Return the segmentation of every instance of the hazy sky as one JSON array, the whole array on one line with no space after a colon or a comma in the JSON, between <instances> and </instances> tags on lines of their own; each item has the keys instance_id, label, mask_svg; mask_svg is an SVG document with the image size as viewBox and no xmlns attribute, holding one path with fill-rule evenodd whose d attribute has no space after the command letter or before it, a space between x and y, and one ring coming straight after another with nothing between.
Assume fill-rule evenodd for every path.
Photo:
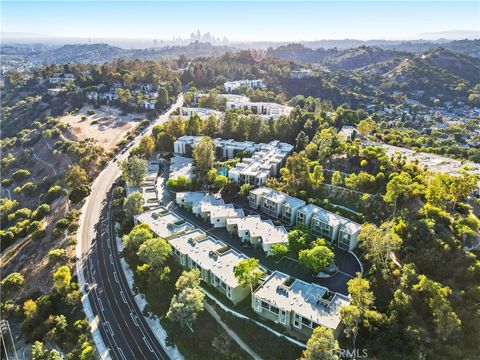
<instances>
[{"instance_id":1,"label":"hazy sky","mask_svg":"<svg viewBox=\"0 0 480 360\"><path fill-rule=\"evenodd\" d=\"M219 1L204 2L200 1L178 1L174 2L160 1L66 1L1 1L2 13L2 32L19 32L71 37L110 38L144 38L170 39L174 36L187 37L193 31L199 30L217 36L225 36L231 40L263 40L284 41L351 38L360 39L410 39L421 33L454 30L480 30L480 1L342 1L273 2Z\"/></svg>"}]
</instances>

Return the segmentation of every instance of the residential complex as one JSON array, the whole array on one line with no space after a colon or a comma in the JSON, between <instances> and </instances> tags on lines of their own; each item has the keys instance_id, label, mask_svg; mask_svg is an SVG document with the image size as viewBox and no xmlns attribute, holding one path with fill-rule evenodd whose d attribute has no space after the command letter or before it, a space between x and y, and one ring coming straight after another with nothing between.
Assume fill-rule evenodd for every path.
<instances>
[{"instance_id":1,"label":"residential complex","mask_svg":"<svg viewBox=\"0 0 480 360\"><path fill-rule=\"evenodd\" d=\"M189 117L193 115L197 115L201 118L204 119L212 115L219 117L221 116L221 112L211 109L207 108L191 107L181 107L179 110L181 116L185 117Z\"/></svg>"},{"instance_id":2,"label":"residential complex","mask_svg":"<svg viewBox=\"0 0 480 360\"><path fill-rule=\"evenodd\" d=\"M213 139L215 146L215 155L218 160L224 160L234 158L240 153L252 153L259 149L262 144L257 144L253 142L249 141L240 142L232 140L226 140L219 138ZM191 157L193 153L193 149L200 140L201 136L190 136L186 135L177 139L174 143L174 153L181 156Z\"/></svg>"},{"instance_id":3,"label":"residential complex","mask_svg":"<svg viewBox=\"0 0 480 360\"><path fill-rule=\"evenodd\" d=\"M144 202L143 208L146 210L157 208L160 206L156 185L158 173L160 166L160 162L156 160L150 160L148 163L147 174L144 181L141 186L127 186L126 188L127 196L134 192L141 192Z\"/></svg>"},{"instance_id":4,"label":"residential complex","mask_svg":"<svg viewBox=\"0 0 480 360\"><path fill-rule=\"evenodd\" d=\"M332 329L338 338L342 329L339 309L350 304L349 298L343 295L329 291L327 288L315 284L307 283L298 279L293 278L281 272L275 271L268 277L264 283L257 288L253 294L252 305L253 310L262 317L270 320L282 325L288 329L298 332L308 337L316 326L320 325Z\"/></svg>"},{"instance_id":5,"label":"residential complex","mask_svg":"<svg viewBox=\"0 0 480 360\"><path fill-rule=\"evenodd\" d=\"M249 100L241 99L237 99L233 100L227 100L226 105L226 110L244 110L249 111L253 114L261 117L264 122L271 118L276 119L283 115L288 116L293 109L292 107L279 104L271 102L252 102L248 99Z\"/></svg>"},{"instance_id":6,"label":"residential complex","mask_svg":"<svg viewBox=\"0 0 480 360\"><path fill-rule=\"evenodd\" d=\"M66 83L74 81L75 79L74 75L69 73L54 73L49 79L49 83L54 84L56 84L65 85Z\"/></svg>"},{"instance_id":7,"label":"residential complex","mask_svg":"<svg viewBox=\"0 0 480 360\"><path fill-rule=\"evenodd\" d=\"M264 144L249 158L245 158L228 172L229 179L238 183L243 184L247 183L256 186L263 186L268 178L277 176L279 174L280 170L285 164L288 154L293 150L293 146L289 144L277 141L273 141L268 144Z\"/></svg>"},{"instance_id":8,"label":"residential complex","mask_svg":"<svg viewBox=\"0 0 480 360\"><path fill-rule=\"evenodd\" d=\"M264 88L266 87L262 79L258 79L254 80L243 79L243 80L232 81L228 81L224 83L224 88L227 93L231 93L233 91L243 86L254 89L259 88Z\"/></svg>"},{"instance_id":9,"label":"residential complex","mask_svg":"<svg viewBox=\"0 0 480 360\"><path fill-rule=\"evenodd\" d=\"M168 239L184 232L194 229L193 225L187 222L180 217L170 212L164 208L159 208L147 211L139 215L135 216L134 220L136 224L143 223L147 224L157 236L166 239Z\"/></svg>"}]
</instances>

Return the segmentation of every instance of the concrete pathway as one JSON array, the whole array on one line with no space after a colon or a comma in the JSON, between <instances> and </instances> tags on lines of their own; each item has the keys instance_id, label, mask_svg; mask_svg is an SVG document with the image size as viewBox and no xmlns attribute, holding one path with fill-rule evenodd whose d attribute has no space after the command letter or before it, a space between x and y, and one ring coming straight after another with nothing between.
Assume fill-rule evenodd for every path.
<instances>
[{"instance_id":1,"label":"concrete pathway","mask_svg":"<svg viewBox=\"0 0 480 360\"><path fill-rule=\"evenodd\" d=\"M210 314L222 327L235 342L253 358L256 360L261 360L262 358L251 349L251 347L247 344L232 330L228 327L228 325L223 322L220 317L212 306L205 302L204 304L205 308Z\"/></svg>"}]
</instances>

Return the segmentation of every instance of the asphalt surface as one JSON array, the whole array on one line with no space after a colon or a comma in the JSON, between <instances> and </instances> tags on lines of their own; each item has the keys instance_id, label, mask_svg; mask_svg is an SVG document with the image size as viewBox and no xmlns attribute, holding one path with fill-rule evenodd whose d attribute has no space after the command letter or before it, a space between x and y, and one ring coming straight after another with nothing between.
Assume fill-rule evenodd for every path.
<instances>
[{"instance_id":1,"label":"asphalt surface","mask_svg":"<svg viewBox=\"0 0 480 360\"><path fill-rule=\"evenodd\" d=\"M78 245L77 253L80 263L80 267L89 289L88 296L92 310L96 320L98 329L112 359L132 360L141 359L169 359L142 316L129 289L121 267L116 246L113 224L110 223L108 194L115 180L121 173L117 162L127 158L130 150L139 143L141 137L150 134L154 125L164 123L172 112L183 104L183 96L179 96L177 102L164 114L155 121L133 141L127 151L116 156L117 160L109 162L93 183L91 194L86 199L80 219L80 227L78 231Z\"/></svg>"}]
</instances>

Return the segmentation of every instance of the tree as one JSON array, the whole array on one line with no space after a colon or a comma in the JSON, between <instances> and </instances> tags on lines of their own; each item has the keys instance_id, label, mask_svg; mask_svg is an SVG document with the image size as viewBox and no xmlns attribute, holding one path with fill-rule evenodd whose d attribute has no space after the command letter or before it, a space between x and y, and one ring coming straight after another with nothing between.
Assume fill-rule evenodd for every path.
<instances>
[{"instance_id":1,"label":"tree","mask_svg":"<svg viewBox=\"0 0 480 360\"><path fill-rule=\"evenodd\" d=\"M246 197L248 196L251 189L252 189L252 185L248 183L242 185L241 184L239 193L242 197Z\"/></svg>"},{"instance_id":2,"label":"tree","mask_svg":"<svg viewBox=\"0 0 480 360\"><path fill-rule=\"evenodd\" d=\"M311 249L301 250L299 253L299 262L306 267L316 274L331 264L334 258L334 254L332 250L325 246L315 246Z\"/></svg>"},{"instance_id":3,"label":"tree","mask_svg":"<svg viewBox=\"0 0 480 360\"><path fill-rule=\"evenodd\" d=\"M132 156L127 160L122 161L120 164L120 168L122 172L122 176L127 183L134 186L140 186L143 182L147 174L147 161L136 156Z\"/></svg>"},{"instance_id":4,"label":"tree","mask_svg":"<svg viewBox=\"0 0 480 360\"><path fill-rule=\"evenodd\" d=\"M196 167L196 171L198 176L201 181L206 181L206 176L209 170L212 169L214 161L215 147L214 143L212 139L208 137L202 137L199 142L195 147L193 151L193 157Z\"/></svg>"},{"instance_id":5,"label":"tree","mask_svg":"<svg viewBox=\"0 0 480 360\"><path fill-rule=\"evenodd\" d=\"M411 191L412 179L410 175L404 171L399 174L394 176L389 182L386 187L386 193L383 198L385 202L389 203L394 205L393 216L395 216L397 206L397 202L400 197L408 197Z\"/></svg>"},{"instance_id":6,"label":"tree","mask_svg":"<svg viewBox=\"0 0 480 360\"><path fill-rule=\"evenodd\" d=\"M360 326L370 327L372 325L372 321L378 321L382 315L374 310L373 306L375 298L372 291L370 289L370 283L359 274L358 272L356 277L349 280L347 285L351 300L350 305L339 308L342 320L345 325L345 332L348 337L352 336L354 351L356 346L356 339Z\"/></svg>"},{"instance_id":7,"label":"tree","mask_svg":"<svg viewBox=\"0 0 480 360\"><path fill-rule=\"evenodd\" d=\"M452 208L455 209L456 204L460 201L468 197L475 188L479 180L478 176L474 174L470 174L470 175L465 172L463 172L462 176L452 176L449 188L451 195L453 201Z\"/></svg>"},{"instance_id":8,"label":"tree","mask_svg":"<svg viewBox=\"0 0 480 360\"><path fill-rule=\"evenodd\" d=\"M308 160L304 153L294 153L288 157L287 162L285 167L281 169L282 181L284 181L286 185L286 189L289 194L295 195L301 189L305 188L310 182Z\"/></svg>"},{"instance_id":9,"label":"tree","mask_svg":"<svg viewBox=\"0 0 480 360\"><path fill-rule=\"evenodd\" d=\"M308 248L310 235L307 230L299 229L293 229L288 234L288 247L291 253L296 257L300 251Z\"/></svg>"},{"instance_id":10,"label":"tree","mask_svg":"<svg viewBox=\"0 0 480 360\"><path fill-rule=\"evenodd\" d=\"M66 174L65 181L66 184L71 188L76 188L82 185L88 184L89 180L86 171L78 165L73 165L75 166L70 166Z\"/></svg>"},{"instance_id":11,"label":"tree","mask_svg":"<svg viewBox=\"0 0 480 360\"><path fill-rule=\"evenodd\" d=\"M35 301L31 299L29 299L25 301L23 307L24 314L26 318L34 318L37 314L37 305Z\"/></svg>"},{"instance_id":12,"label":"tree","mask_svg":"<svg viewBox=\"0 0 480 360\"><path fill-rule=\"evenodd\" d=\"M171 253L172 249L169 243L165 239L161 238L154 238L145 240L140 246L137 254L140 260L154 268L158 269L162 266L167 258Z\"/></svg>"},{"instance_id":13,"label":"tree","mask_svg":"<svg viewBox=\"0 0 480 360\"><path fill-rule=\"evenodd\" d=\"M123 208L125 215L126 219L130 221L131 220L133 220L134 216L142 213L143 212L143 208L144 202L143 197L141 193L137 191L135 191L126 197L124 201Z\"/></svg>"},{"instance_id":14,"label":"tree","mask_svg":"<svg viewBox=\"0 0 480 360\"><path fill-rule=\"evenodd\" d=\"M319 325L317 328L315 328L311 336L307 342L307 348L303 352L301 360L338 360L339 358L337 352L339 349L339 344L335 338L332 330Z\"/></svg>"},{"instance_id":15,"label":"tree","mask_svg":"<svg viewBox=\"0 0 480 360\"><path fill-rule=\"evenodd\" d=\"M17 272L13 272L5 277L0 283L3 290L7 292L8 291L19 289L21 287L22 287L25 281L23 275Z\"/></svg>"},{"instance_id":16,"label":"tree","mask_svg":"<svg viewBox=\"0 0 480 360\"><path fill-rule=\"evenodd\" d=\"M225 176L221 175L219 175L215 177L214 184L213 184L216 189L222 189L229 183L229 179Z\"/></svg>"},{"instance_id":17,"label":"tree","mask_svg":"<svg viewBox=\"0 0 480 360\"><path fill-rule=\"evenodd\" d=\"M147 224L139 224L132 229L128 235L124 235L122 239L123 243L127 250L131 250L136 253L141 245L147 240L153 238L153 234L150 228Z\"/></svg>"},{"instance_id":18,"label":"tree","mask_svg":"<svg viewBox=\"0 0 480 360\"><path fill-rule=\"evenodd\" d=\"M288 248L285 244L279 243L277 244L273 244L270 250L272 254L275 258L279 259L286 255L288 252Z\"/></svg>"},{"instance_id":19,"label":"tree","mask_svg":"<svg viewBox=\"0 0 480 360\"><path fill-rule=\"evenodd\" d=\"M43 343L39 341L35 341L33 345L32 346L32 360L47 360L48 358L48 349L46 349Z\"/></svg>"},{"instance_id":20,"label":"tree","mask_svg":"<svg viewBox=\"0 0 480 360\"><path fill-rule=\"evenodd\" d=\"M299 132L296 138L296 150L299 151L304 150L307 145L309 142L308 134L307 136L303 130Z\"/></svg>"},{"instance_id":21,"label":"tree","mask_svg":"<svg viewBox=\"0 0 480 360\"><path fill-rule=\"evenodd\" d=\"M185 128L185 133L188 135L200 135L202 128L203 123L202 120L198 114L194 114L190 116L190 118L186 121Z\"/></svg>"},{"instance_id":22,"label":"tree","mask_svg":"<svg viewBox=\"0 0 480 360\"><path fill-rule=\"evenodd\" d=\"M158 92L158 94L157 101L155 105L156 109L163 110L168 106L169 102L169 95L167 89L163 87L161 87Z\"/></svg>"},{"instance_id":23,"label":"tree","mask_svg":"<svg viewBox=\"0 0 480 360\"><path fill-rule=\"evenodd\" d=\"M331 182L332 185L337 186L343 186L343 178L339 171L335 171L332 175Z\"/></svg>"},{"instance_id":24,"label":"tree","mask_svg":"<svg viewBox=\"0 0 480 360\"><path fill-rule=\"evenodd\" d=\"M357 129L360 134L365 137L367 137L370 133L376 129L376 125L374 121L370 118L366 118L368 119L361 120L357 125Z\"/></svg>"},{"instance_id":25,"label":"tree","mask_svg":"<svg viewBox=\"0 0 480 360\"><path fill-rule=\"evenodd\" d=\"M138 146L134 149L131 151L143 158L148 158L152 155L155 150L155 142L153 138L151 136L147 135L147 136L142 137Z\"/></svg>"},{"instance_id":26,"label":"tree","mask_svg":"<svg viewBox=\"0 0 480 360\"><path fill-rule=\"evenodd\" d=\"M132 96L130 90L128 89L123 89L119 88L118 90L117 88L116 94L118 98L119 103L123 105L126 105L130 100Z\"/></svg>"},{"instance_id":27,"label":"tree","mask_svg":"<svg viewBox=\"0 0 480 360\"><path fill-rule=\"evenodd\" d=\"M253 294L253 289L258 283L264 272L259 268L259 260L254 258L250 258L240 261L234 269L234 275L238 282L242 286L249 286L250 288L251 294Z\"/></svg>"},{"instance_id":28,"label":"tree","mask_svg":"<svg viewBox=\"0 0 480 360\"><path fill-rule=\"evenodd\" d=\"M193 332L193 323L196 319L198 315L204 308L204 293L199 289L200 277L199 269L194 269L189 272L184 272L177 282L176 287L179 292L173 296L169 309L166 316L170 320L176 322L181 326L188 329Z\"/></svg>"},{"instance_id":29,"label":"tree","mask_svg":"<svg viewBox=\"0 0 480 360\"><path fill-rule=\"evenodd\" d=\"M58 268L53 277L54 287L59 293L64 294L67 292L70 286L71 278L72 278L71 273L69 267L65 266L62 266Z\"/></svg>"},{"instance_id":30,"label":"tree","mask_svg":"<svg viewBox=\"0 0 480 360\"><path fill-rule=\"evenodd\" d=\"M214 115L210 115L203 123L203 126L202 133L204 136L208 136L212 138L217 137L220 131L220 122L218 118Z\"/></svg>"},{"instance_id":31,"label":"tree","mask_svg":"<svg viewBox=\"0 0 480 360\"><path fill-rule=\"evenodd\" d=\"M320 165L316 165L314 168L313 172L309 174L310 180L311 183L314 190L316 190L320 188L324 180L323 167Z\"/></svg>"},{"instance_id":32,"label":"tree","mask_svg":"<svg viewBox=\"0 0 480 360\"><path fill-rule=\"evenodd\" d=\"M386 269L387 263L393 253L400 248L402 241L400 237L393 231L388 223L384 223L380 228L370 223L364 223L361 227L358 237L360 248L365 251L365 258L369 261L378 269Z\"/></svg>"}]
</instances>

